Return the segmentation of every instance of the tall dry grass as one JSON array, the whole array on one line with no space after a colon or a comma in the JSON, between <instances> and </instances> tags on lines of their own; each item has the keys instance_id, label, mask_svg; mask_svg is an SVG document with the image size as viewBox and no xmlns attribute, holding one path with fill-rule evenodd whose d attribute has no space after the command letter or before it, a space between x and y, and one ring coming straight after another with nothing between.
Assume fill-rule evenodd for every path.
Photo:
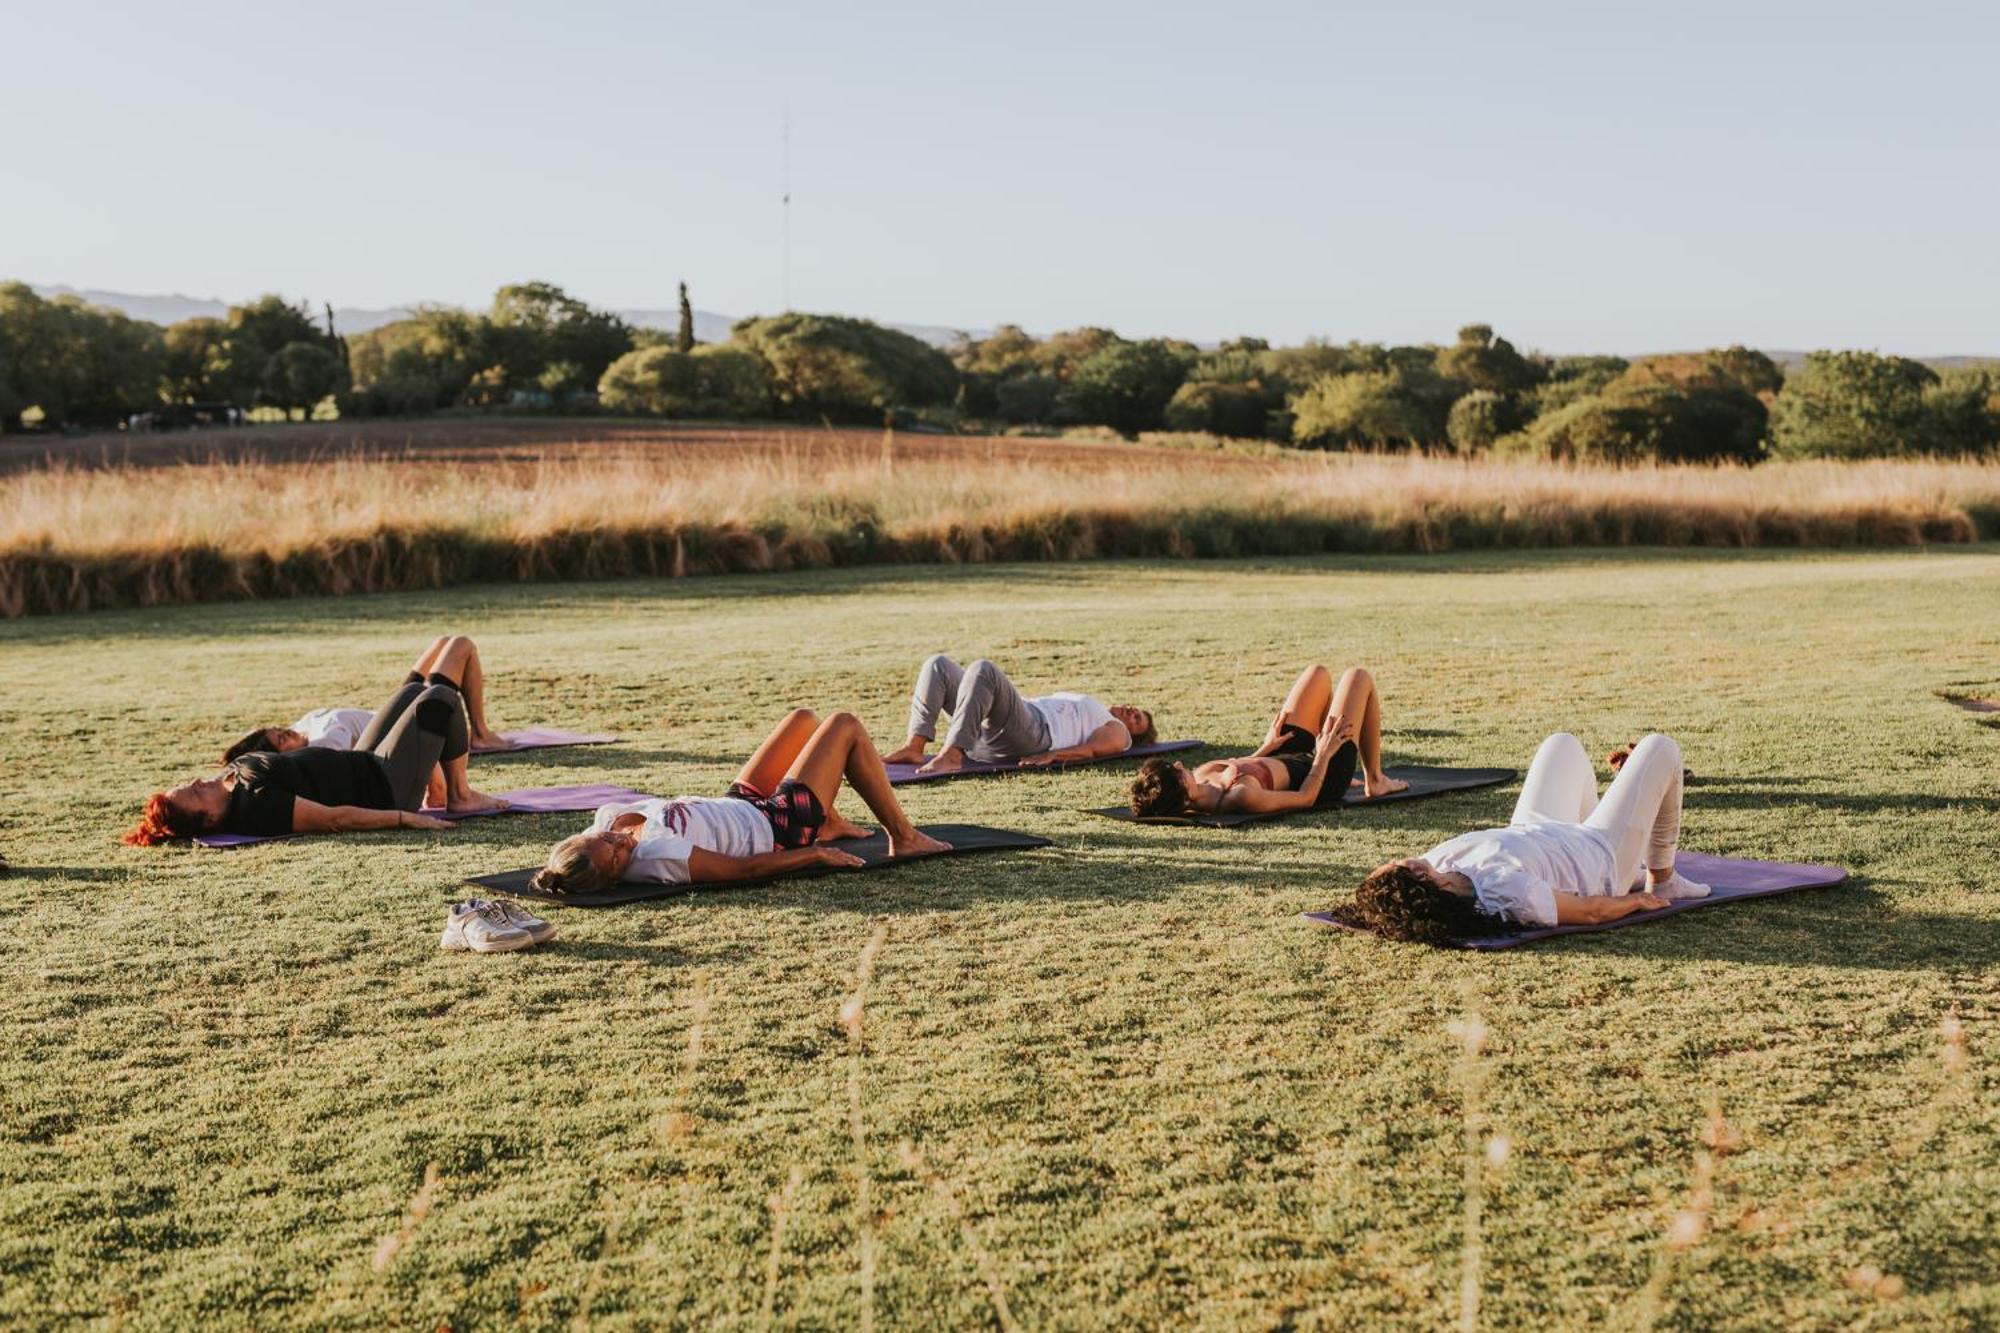
<instances>
[{"instance_id":1,"label":"tall dry grass","mask_svg":"<svg viewBox=\"0 0 2000 1333\"><path fill-rule=\"evenodd\" d=\"M1342 455L1240 457L1133 448L935 454L919 442L886 440L877 452L674 450L594 459L586 455L446 461L342 456L307 462L212 462L170 467L50 468L0 477L0 614L437 587L468 582L663 576L893 562L946 563L1122 557L1203 557L1575 546L1901 546L2000 537L2000 465L1953 462L1768 464L1755 468L1584 468L1541 462Z\"/></svg>"}]
</instances>

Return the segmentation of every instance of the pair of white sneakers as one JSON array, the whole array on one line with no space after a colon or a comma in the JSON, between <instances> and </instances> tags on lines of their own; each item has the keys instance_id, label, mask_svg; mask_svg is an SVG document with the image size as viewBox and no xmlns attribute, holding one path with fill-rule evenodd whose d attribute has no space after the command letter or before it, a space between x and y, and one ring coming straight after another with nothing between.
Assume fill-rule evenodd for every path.
<instances>
[{"instance_id":1,"label":"pair of white sneakers","mask_svg":"<svg viewBox=\"0 0 2000 1333\"><path fill-rule=\"evenodd\" d=\"M548 941L558 935L558 928L552 923L534 915L510 899L484 900L475 898L456 903L448 911L446 923L440 939L440 948L449 951L499 952L519 950Z\"/></svg>"}]
</instances>

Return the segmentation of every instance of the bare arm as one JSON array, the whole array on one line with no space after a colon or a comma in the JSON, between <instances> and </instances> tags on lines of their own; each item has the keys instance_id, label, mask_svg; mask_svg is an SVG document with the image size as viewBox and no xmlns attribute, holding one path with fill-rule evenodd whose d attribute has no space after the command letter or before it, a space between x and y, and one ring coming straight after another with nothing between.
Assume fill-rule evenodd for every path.
<instances>
[{"instance_id":1,"label":"bare arm","mask_svg":"<svg viewBox=\"0 0 2000 1333\"><path fill-rule=\"evenodd\" d=\"M399 810L383 810L349 806L329 807L302 797L294 797L292 828L295 833L337 833L405 828L417 829L444 830L454 827L450 821Z\"/></svg>"},{"instance_id":2,"label":"bare arm","mask_svg":"<svg viewBox=\"0 0 2000 1333\"><path fill-rule=\"evenodd\" d=\"M689 883L694 884L728 883L760 878L817 865L848 868L861 866L865 862L853 854L828 845L816 845L798 849L778 850L746 857L734 857L697 848L689 856Z\"/></svg>"},{"instance_id":3,"label":"bare arm","mask_svg":"<svg viewBox=\"0 0 2000 1333\"><path fill-rule=\"evenodd\" d=\"M1565 892L1555 892L1556 920L1558 925L1595 924L1618 919L1629 915L1665 907L1668 902L1650 893L1640 893L1617 896L1582 896Z\"/></svg>"},{"instance_id":4,"label":"bare arm","mask_svg":"<svg viewBox=\"0 0 2000 1333\"><path fill-rule=\"evenodd\" d=\"M1122 723L1114 720L1098 728L1080 745L1046 752L1024 758L1019 762L1024 766L1041 766L1114 756L1130 749L1132 742L1131 734Z\"/></svg>"}]
</instances>

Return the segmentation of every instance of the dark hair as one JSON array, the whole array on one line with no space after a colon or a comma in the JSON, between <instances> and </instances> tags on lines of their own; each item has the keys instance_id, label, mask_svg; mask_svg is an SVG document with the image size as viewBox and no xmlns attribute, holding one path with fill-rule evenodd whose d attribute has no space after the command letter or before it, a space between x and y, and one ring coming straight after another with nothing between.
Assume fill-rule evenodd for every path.
<instances>
[{"instance_id":1,"label":"dark hair","mask_svg":"<svg viewBox=\"0 0 2000 1333\"><path fill-rule=\"evenodd\" d=\"M1475 897L1438 888L1418 872L1400 864L1388 864L1370 873L1359 886L1352 907L1343 914L1346 919L1388 939L1446 945L1472 937L1497 933L1501 926L1498 919L1479 910Z\"/></svg>"},{"instance_id":2,"label":"dark hair","mask_svg":"<svg viewBox=\"0 0 2000 1333\"><path fill-rule=\"evenodd\" d=\"M279 729L272 727L259 727L247 733L224 752L222 763L231 764L248 754L262 752L275 752L277 748L272 734Z\"/></svg>"},{"instance_id":3,"label":"dark hair","mask_svg":"<svg viewBox=\"0 0 2000 1333\"><path fill-rule=\"evenodd\" d=\"M1131 739L1134 746L1151 744L1157 737L1157 719L1151 709L1140 709L1146 716L1147 722L1143 732L1131 732Z\"/></svg>"},{"instance_id":4,"label":"dark hair","mask_svg":"<svg viewBox=\"0 0 2000 1333\"><path fill-rule=\"evenodd\" d=\"M138 825L121 836L121 842L133 846L151 846L181 838L192 837L206 830L208 822L205 816L197 811L192 812L175 805L166 793L157 793L148 798Z\"/></svg>"},{"instance_id":5,"label":"dark hair","mask_svg":"<svg viewBox=\"0 0 2000 1333\"><path fill-rule=\"evenodd\" d=\"M1132 783L1130 790L1130 807L1135 815L1144 818L1172 818L1185 815L1190 808L1185 784L1174 761L1163 756L1156 756L1145 761Z\"/></svg>"}]
</instances>

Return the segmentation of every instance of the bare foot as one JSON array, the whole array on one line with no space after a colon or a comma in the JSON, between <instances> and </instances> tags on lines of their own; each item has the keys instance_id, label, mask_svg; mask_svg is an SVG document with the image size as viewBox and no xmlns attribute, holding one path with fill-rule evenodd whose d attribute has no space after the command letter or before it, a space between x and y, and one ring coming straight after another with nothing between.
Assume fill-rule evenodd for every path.
<instances>
[{"instance_id":1,"label":"bare foot","mask_svg":"<svg viewBox=\"0 0 2000 1333\"><path fill-rule=\"evenodd\" d=\"M512 743L496 732L474 733L470 738L469 744L472 750L481 751L505 750L513 748Z\"/></svg>"},{"instance_id":2,"label":"bare foot","mask_svg":"<svg viewBox=\"0 0 2000 1333\"><path fill-rule=\"evenodd\" d=\"M893 858L902 858L936 854L951 851L950 844L930 837L915 828L907 837L898 838L892 835L890 839L890 853Z\"/></svg>"},{"instance_id":3,"label":"bare foot","mask_svg":"<svg viewBox=\"0 0 2000 1333\"><path fill-rule=\"evenodd\" d=\"M963 751L955 749L946 749L920 767L919 772L924 774L955 772L963 768L965 763L965 757Z\"/></svg>"},{"instance_id":4,"label":"bare foot","mask_svg":"<svg viewBox=\"0 0 2000 1333\"><path fill-rule=\"evenodd\" d=\"M1409 783L1403 780L1392 778L1385 774L1368 780L1364 784L1365 795L1371 799L1389 795L1408 790Z\"/></svg>"},{"instance_id":5,"label":"bare foot","mask_svg":"<svg viewBox=\"0 0 2000 1333\"><path fill-rule=\"evenodd\" d=\"M913 764L922 762L927 743L913 740L890 752L883 754L882 758L885 764Z\"/></svg>"},{"instance_id":6,"label":"bare foot","mask_svg":"<svg viewBox=\"0 0 2000 1333\"><path fill-rule=\"evenodd\" d=\"M869 837L869 830L852 822L837 812L830 812L819 833L817 841L824 842Z\"/></svg>"},{"instance_id":7,"label":"bare foot","mask_svg":"<svg viewBox=\"0 0 2000 1333\"><path fill-rule=\"evenodd\" d=\"M447 809L454 814L462 814L486 811L496 811L508 808L508 802L503 799L470 790L461 796L448 802Z\"/></svg>"}]
</instances>

